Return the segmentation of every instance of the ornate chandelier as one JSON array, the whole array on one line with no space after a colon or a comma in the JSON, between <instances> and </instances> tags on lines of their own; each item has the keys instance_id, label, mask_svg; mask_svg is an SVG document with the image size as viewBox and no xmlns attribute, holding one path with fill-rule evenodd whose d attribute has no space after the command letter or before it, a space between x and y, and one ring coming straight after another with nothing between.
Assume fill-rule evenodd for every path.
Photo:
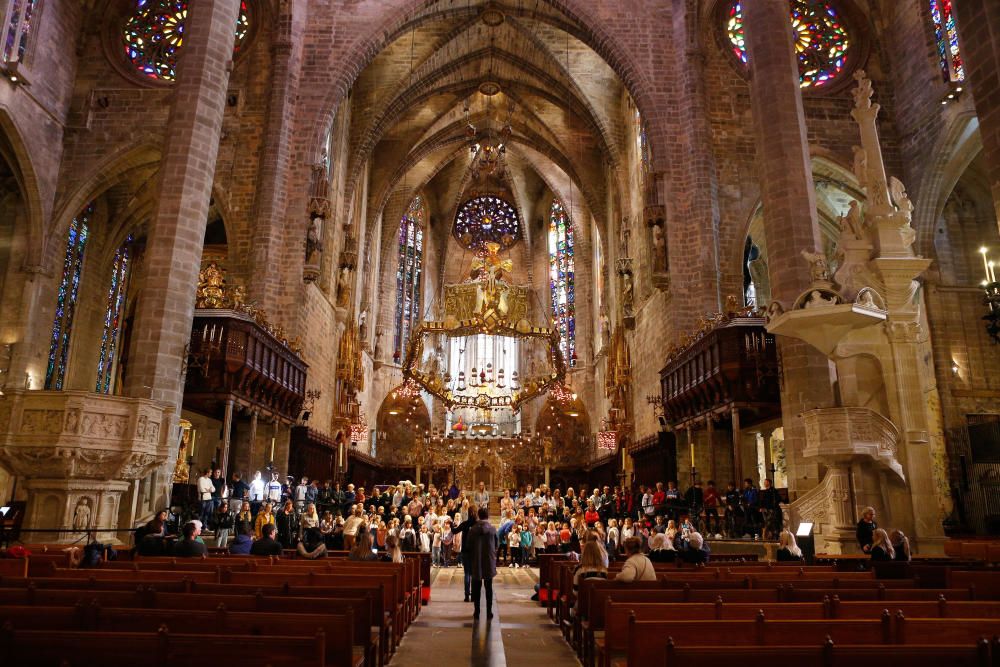
<instances>
[{"instance_id":1,"label":"ornate chandelier","mask_svg":"<svg viewBox=\"0 0 1000 667\"><path fill-rule=\"evenodd\" d=\"M476 127L470 119L470 104L467 99L464 109L466 120L466 135L470 143L470 152L473 160L470 168L472 179L477 181L484 177L503 178L506 172L505 158L507 145L512 135L512 117L516 106L511 100L508 104L506 118L498 132L493 129L490 98L500 92L499 84L487 82L481 85L480 90L487 98L485 127L481 129Z\"/></svg>"},{"instance_id":2,"label":"ornate chandelier","mask_svg":"<svg viewBox=\"0 0 1000 667\"><path fill-rule=\"evenodd\" d=\"M560 339L557 329L533 326L527 319L527 292L525 288L509 284L502 278L512 270L512 261L499 258L500 243L487 243L485 249L473 260L470 282L446 286L444 321L425 321L418 326L408 342L403 371L404 383L413 382L443 402L450 411L457 407L475 408L485 412L500 409L508 409L517 412L524 403L548 391L565 380L566 365L559 346ZM452 373L450 369L441 370L439 362L427 370L417 366L424 357L424 338L430 336L440 336L446 339L463 338L467 341L459 355L461 359L470 339L484 335L496 340L537 341L546 345L547 372L523 377L515 370L507 374L505 354L501 353L499 363L494 355L481 364L478 355L467 375L464 365ZM506 350L506 344L500 343L501 350Z\"/></svg>"}]
</instances>

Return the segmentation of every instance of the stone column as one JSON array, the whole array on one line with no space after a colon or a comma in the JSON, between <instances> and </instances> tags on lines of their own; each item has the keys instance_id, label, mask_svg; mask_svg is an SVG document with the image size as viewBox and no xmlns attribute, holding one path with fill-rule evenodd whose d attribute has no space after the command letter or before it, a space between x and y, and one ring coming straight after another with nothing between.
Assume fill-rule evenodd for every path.
<instances>
[{"instance_id":1,"label":"stone column","mask_svg":"<svg viewBox=\"0 0 1000 667\"><path fill-rule=\"evenodd\" d=\"M146 279L138 299L133 347L125 389L128 396L151 398L179 408L183 397L182 363L185 346L189 339L198 277L234 45L234 29L240 5L239 0L200 0L190 3L185 29L185 40L178 64L178 76L172 100L160 173L157 207L151 223L146 254Z\"/></svg>"},{"instance_id":2,"label":"stone column","mask_svg":"<svg viewBox=\"0 0 1000 667\"><path fill-rule=\"evenodd\" d=\"M822 250L819 231L797 60L794 53L787 0L758 0L743 5L751 83L751 101L757 145L757 162L760 181L772 300L790 308L797 297L811 285L808 263L800 256L801 250ZM818 478L818 465L800 461L805 439L804 426L799 415L806 410L833 404L828 361L824 356L803 342L779 336L778 342L783 374L781 398L789 468L789 489L792 499Z\"/></svg>"},{"instance_id":3,"label":"stone column","mask_svg":"<svg viewBox=\"0 0 1000 667\"><path fill-rule=\"evenodd\" d=\"M961 49L964 60L967 81L973 96L983 143L983 150L998 220L1000 220L1000 17L995 0L961 0L954 3L954 9L958 23Z\"/></svg>"},{"instance_id":4,"label":"stone column","mask_svg":"<svg viewBox=\"0 0 1000 667\"><path fill-rule=\"evenodd\" d=\"M704 77L705 49L701 41L700 10L692 0L674 6L688 5L674 19L673 33L675 54L668 62L677 63L673 74L683 98L678 103L679 131L668 161L656 160L662 164L670 164L669 180L661 185L660 192L670 193L666 204L668 212L666 228L673 300L686 307L674 309L672 315L680 332L694 328L698 316L723 309L720 283L718 188L710 125L708 118Z\"/></svg>"},{"instance_id":5,"label":"stone column","mask_svg":"<svg viewBox=\"0 0 1000 667\"><path fill-rule=\"evenodd\" d=\"M270 94L259 169L252 257L253 279L249 286L251 294L271 313L281 312L276 300L284 278L282 272L287 266L284 254L286 243L294 260L291 265L293 274L301 278L308 211L287 211L287 178L291 155L294 106L298 92L297 70L304 41L301 34L303 13L298 3L280 3L271 46L271 72ZM338 221L329 219L327 225L336 225ZM292 231L286 240L286 229Z\"/></svg>"}]
</instances>

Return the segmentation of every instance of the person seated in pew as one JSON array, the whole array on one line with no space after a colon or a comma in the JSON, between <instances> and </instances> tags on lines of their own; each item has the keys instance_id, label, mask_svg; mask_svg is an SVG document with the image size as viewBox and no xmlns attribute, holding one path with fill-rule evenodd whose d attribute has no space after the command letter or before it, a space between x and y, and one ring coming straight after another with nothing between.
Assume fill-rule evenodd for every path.
<instances>
[{"instance_id":1,"label":"person seated in pew","mask_svg":"<svg viewBox=\"0 0 1000 667\"><path fill-rule=\"evenodd\" d=\"M655 533L650 537L649 544L650 550L648 556L650 561L656 563L662 563L675 562L677 556L677 552L667 535L663 533Z\"/></svg>"},{"instance_id":2,"label":"person seated in pew","mask_svg":"<svg viewBox=\"0 0 1000 667\"><path fill-rule=\"evenodd\" d=\"M280 556L282 551L282 546L274 539L276 527L272 522L261 527L261 538L254 541L250 550L250 555L257 556Z\"/></svg>"},{"instance_id":3,"label":"person seated in pew","mask_svg":"<svg viewBox=\"0 0 1000 667\"><path fill-rule=\"evenodd\" d=\"M790 531L786 529L781 532L779 538L779 547L776 552L776 560L779 562L799 562L803 560L803 555L801 550L797 545L794 534Z\"/></svg>"},{"instance_id":4,"label":"person seated in pew","mask_svg":"<svg viewBox=\"0 0 1000 667\"><path fill-rule=\"evenodd\" d=\"M869 551L870 559L875 562L892 561L895 557L895 551L886 531L881 528L877 528L873 531L872 540L872 545Z\"/></svg>"},{"instance_id":5,"label":"person seated in pew","mask_svg":"<svg viewBox=\"0 0 1000 667\"><path fill-rule=\"evenodd\" d=\"M386 538L385 547L385 551L379 555L378 559L385 562L402 563L404 559L401 544L400 538L395 535L390 535Z\"/></svg>"},{"instance_id":6,"label":"person seated in pew","mask_svg":"<svg viewBox=\"0 0 1000 667\"><path fill-rule=\"evenodd\" d=\"M682 560L688 563L698 565L703 565L707 563L710 555L710 551L705 543L702 535L696 531L689 533L687 548L680 553Z\"/></svg>"},{"instance_id":7,"label":"person seated in pew","mask_svg":"<svg viewBox=\"0 0 1000 667\"><path fill-rule=\"evenodd\" d=\"M573 588L574 594L578 594L580 584L584 579L594 578L607 579L608 568L604 559L605 555L597 540L588 540L585 545L578 565L573 576ZM576 615L579 601L578 595L571 613Z\"/></svg>"},{"instance_id":8,"label":"person seated in pew","mask_svg":"<svg viewBox=\"0 0 1000 667\"><path fill-rule=\"evenodd\" d=\"M373 561L379 559L373 548L370 531L364 525L358 528L353 546L347 558L352 561Z\"/></svg>"},{"instance_id":9,"label":"person seated in pew","mask_svg":"<svg viewBox=\"0 0 1000 667\"><path fill-rule=\"evenodd\" d=\"M200 520L192 520L184 525L182 531L182 539L175 543L173 549L173 555L177 557L205 557L207 554L207 547L198 538L202 529L202 524Z\"/></svg>"},{"instance_id":10,"label":"person seated in pew","mask_svg":"<svg viewBox=\"0 0 1000 667\"><path fill-rule=\"evenodd\" d=\"M229 546L229 553L235 555L250 555L253 542L251 532L251 528L248 523L240 522L237 528L237 534L233 541Z\"/></svg>"},{"instance_id":11,"label":"person seated in pew","mask_svg":"<svg viewBox=\"0 0 1000 667\"><path fill-rule=\"evenodd\" d=\"M298 544L296 548L299 556L306 559L316 559L325 557L327 553L327 548L324 543L322 535L318 528L309 528L303 531L303 539Z\"/></svg>"},{"instance_id":12,"label":"person seated in pew","mask_svg":"<svg viewBox=\"0 0 1000 667\"><path fill-rule=\"evenodd\" d=\"M641 552L641 542L639 538L633 537L624 542L625 553L627 558L615 580L625 583L636 581L656 581L656 576L654 566L648 557Z\"/></svg>"},{"instance_id":13,"label":"person seated in pew","mask_svg":"<svg viewBox=\"0 0 1000 667\"><path fill-rule=\"evenodd\" d=\"M910 544L907 536L900 529L895 529L889 534L890 542L895 552L894 561L909 562L911 558Z\"/></svg>"}]
</instances>

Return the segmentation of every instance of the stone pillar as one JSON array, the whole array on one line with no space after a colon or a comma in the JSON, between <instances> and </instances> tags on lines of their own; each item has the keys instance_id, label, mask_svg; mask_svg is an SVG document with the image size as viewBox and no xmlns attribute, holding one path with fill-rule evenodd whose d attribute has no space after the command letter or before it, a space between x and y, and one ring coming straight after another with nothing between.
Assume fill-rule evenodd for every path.
<instances>
[{"instance_id":1,"label":"stone pillar","mask_svg":"<svg viewBox=\"0 0 1000 667\"><path fill-rule=\"evenodd\" d=\"M226 402L223 420L223 428L221 448L221 456L218 464L222 472L224 478L228 479L229 472L228 468L230 459L230 452L232 444L232 430L234 415L234 399L229 398Z\"/></svg>"},{"instance_id":2,"label":"stone pillar","mask_svg":"<svg viewBox=\"0 0 1000 667\"><path fill-rule=\"evenodd\" d=\"M167 139L161 163L157 207L151 224L146 252L146 280L139 295L128 375L125 379L125 391L128 396L150 398L180 408L183 395L182 364L185 346L189 339L198 277L233 52L234 30L240 4L239 0L200 0L190 4L166 134Z\"/></svg>"},{"instance_id":3,"label":"stone pillar","mask_svg":"<svg viewBox=\"0 0 1000 667\"><path fill-rule=\"evenodd\" d=\"M1000 221L1000 75L1000 17L995 0L962 0L954 2L954 9L958 23L961 50L964 60L967 84L971 89L977 114L985 159L997 217Z\"/></svg>"},{"instance_id":4,"label":"stone pillar","mask_svg":"<svg viewBox=\"0 0 1000 667\"><path fill-rule=\"evenodd\" d=\"M738 480L742 479L742 458L740 450L741 446L741 433L739 409L734 406L731 411L732 445L732 455L733 479ZM720 479L715 481L719 483Z\"/></svg>"},{"instance_id":5,"label":"stone pillar","mask_svg":"<svg viewBox=\"0 0 1000 667\"><path fill-rule=\"evenodd\" d=\"M298 3L278 3L278 13L271 44L271 70L270 94L259 169L252 257L253 280L250 284L251 295L269 312L278 313L281 306L275 302L283 281L282 270L288 266L283 256L286 243L286 229L292 230L287 243L297 261L292 262L293 274L301 278L301 265L304 261L304 248L309 211L287 211L286 180L292 155L294 108L298 92L297 66L304 41L301 32L304 11ZM337 220L328 220L326 225L337 224Z\"/></svg>"},{"instance_id":6,"label":"stone pillar","mask_svg":"<svg viewBox=\"0 0 1000 667\"><path fill-rule=\"evenodd\" d=\"M679 131L667 162L657 159L658 163L671 165L668 182L661 184L660 191L670 195L665 203L668 211L666 229L670 267L671 290L685 307L676 309L672 315L680 331L693 329L699 316L722 309L719 256L719 233L720 219L715 158L712 148L711 128L708 119L704 73L705 53L699 21L702 12L693 0L673 5L686 5L674 19L673 31L675 55L668 61L676 64L676 86L684 98L678 103Z\"/></svg>"},{"instance_id":7,"label":"stone pillar","mask_svg":"<svg viewBox=\"0 0 1000 667\"><path fill-rule=\"evenodd\" d=\"M751 101L757 145L757 162L760 181L772 300L790 308L795 300L811 283L808 264L800 255L801 251L822 251L797 62L794 53L787 0L758 0L743 5L751 83ZM833 404L828 361L822 354L801 341L779 336L778 343L783 375L781 398L789 468L789 489L792 499L818 480L818 465L800 461L805 439L804 427L799 415L806 410Z\"/></svg>"}]
</instances>

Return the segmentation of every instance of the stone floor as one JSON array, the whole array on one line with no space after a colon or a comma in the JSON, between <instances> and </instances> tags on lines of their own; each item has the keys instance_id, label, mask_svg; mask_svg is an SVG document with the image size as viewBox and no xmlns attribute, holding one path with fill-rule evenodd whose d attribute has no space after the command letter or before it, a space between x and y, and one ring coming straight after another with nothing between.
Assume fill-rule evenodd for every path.
<instances>
[{"instance_id":1,"label":"stone floor","mask_svg":"<svg viewBox=\"0 0 1000 667\"><path fill-rule=\"evenodd\" d=\"M467 665L471 667L499 667L529 665L543 665L547 667L579 667L580 663L539 604L530 600L538 575L537 569L516 569L500 568L494 583L494 619L486 620L485 608L479 621L472 620L472 604L463 602L462 568L435 568L432 573L431 603L422 609L421 614L408 630L389 667L455 667Z\"/></svg>"}]
</instances>

